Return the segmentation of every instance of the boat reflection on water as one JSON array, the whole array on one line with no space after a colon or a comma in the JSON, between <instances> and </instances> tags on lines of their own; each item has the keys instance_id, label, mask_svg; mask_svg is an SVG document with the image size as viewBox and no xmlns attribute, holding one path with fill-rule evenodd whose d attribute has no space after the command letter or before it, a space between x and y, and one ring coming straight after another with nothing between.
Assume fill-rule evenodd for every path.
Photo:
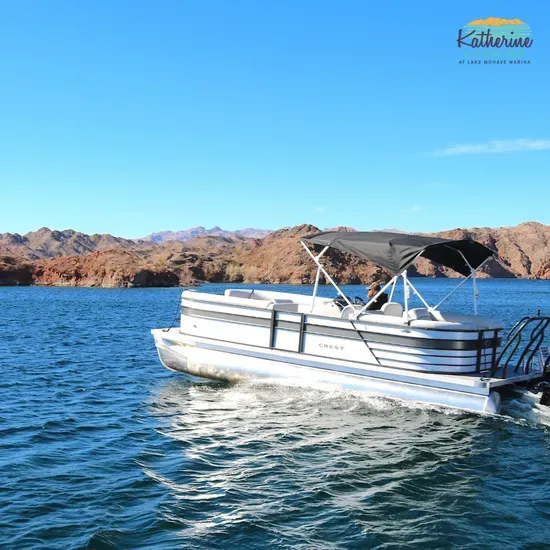
<instances>
[{"instance_id":1,"label":"boat reflection on water","mask_svg":"<svg viewBox=\"0 0 550 550\"><path fill-rule=\"evenodd\" d=\"M180 375L160 385L150 402L150 412L156 419L164 444L141 465L147 474L166 486L170 496L161 510L167 520L178 523L178 535L203 547L220 547L224 536L230 536L235 544L252 545L262 540L310 548L339 548L357 541L374 546L387 541L436 540L439 529L462 536L464 544L475 542L467 522L493 518L495 513L506 513L506 502L492 501L491 493L497 490L499 472L505 472L522 457L523 451L512 446L514 431L531 430L538 437L548 437L544 430L523 425L510 418L482 415L441 407L414 404L344 391L330 391L255 382L232 384L193 381ZM530 497L519 492L517 497L525 506ZM333 547L327 540L339 541Z\"/></svg>"}]
</instances>

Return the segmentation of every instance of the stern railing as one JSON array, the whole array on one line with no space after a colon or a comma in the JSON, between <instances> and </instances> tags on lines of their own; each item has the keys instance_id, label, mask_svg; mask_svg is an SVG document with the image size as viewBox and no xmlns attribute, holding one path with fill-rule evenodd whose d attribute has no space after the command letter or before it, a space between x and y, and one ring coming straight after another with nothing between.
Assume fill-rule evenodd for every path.
<instances>
[{"instance_id":1,"label":"stern railing","mask_svg":"<svg viewBox=\"0 0 550 550\"><path fill-rule=\"evenodd\" d=\"M531 373L534 359L544 340L546 328L550 325L550 316L527 316L519 320L508 333L507 339L491 370L490 376L495 377L500 370L500 377L505 378L511 362L513 360L516 366L512 365L514 374L520 372L524 374Z\"/></svg>"}]
</instances>

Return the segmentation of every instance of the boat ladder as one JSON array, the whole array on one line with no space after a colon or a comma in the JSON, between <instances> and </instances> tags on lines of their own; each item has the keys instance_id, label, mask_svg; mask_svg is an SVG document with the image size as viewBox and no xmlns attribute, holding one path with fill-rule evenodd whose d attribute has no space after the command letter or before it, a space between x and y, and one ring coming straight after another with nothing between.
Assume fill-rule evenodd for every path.
<instances>
[{"instance_id":1,"label":"boat ladder","mask_svg":"<svg viewBox=\"0 0 550 550\"><path fill-rule=\"evenodd\" d=\"M542 358L541 375L548 371L550 367L550 355L547 348L543 346L546 330L550 324L550 316L526 316L517 322L507 335L506 341L491 370L491 377L506 378L507 373L511 368L515 374L529 374L535 371L539 371L535 362Z\"/></svg>"}]
</instances>

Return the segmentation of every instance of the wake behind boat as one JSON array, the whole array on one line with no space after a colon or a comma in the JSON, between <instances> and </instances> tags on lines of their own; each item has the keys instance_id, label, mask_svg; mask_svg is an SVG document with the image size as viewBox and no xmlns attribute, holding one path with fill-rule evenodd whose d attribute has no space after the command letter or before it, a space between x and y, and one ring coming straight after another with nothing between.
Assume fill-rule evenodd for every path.
<instances>
[{"instance_id":1,"label":"wake behind boat","mask_svg":"<svg viewBox=\"0 0 550 550\"><path fill-rule=\"evenodd\" d=\"M543 343L550 316L533 316L520 319L502 343L503 322L497 319L478 315L476 273L495 253L473 240L455 240L382 232L326 232L303 238L301 243L318 267L312 296L262 290L228 289L221 296L193 290L183 291L181 301L181 322L179 328L152 330L161 362L169 369L207 378L231 381L253 378L296 380L303 384L354 389L375 394L483 412L499 412L502 391L512 391L538 401L544 404L550 400L549 356ZM325 269L320 260L330 247L370 261L394 275L367 303L352 303ZM430 306L407 277L407 270L420 256L452 269L466 277L437 305ZM439 307L469 280L473 287L473 315L442 311ZM321 275L336 288L340 299L320 298L317 294ZM368 309L388 289L389 299L378 312ZM403 304L392 300L399 279L404 283ZM409 309L410 292L419 298L424 307Z\"/></svg>"}]
</instances>

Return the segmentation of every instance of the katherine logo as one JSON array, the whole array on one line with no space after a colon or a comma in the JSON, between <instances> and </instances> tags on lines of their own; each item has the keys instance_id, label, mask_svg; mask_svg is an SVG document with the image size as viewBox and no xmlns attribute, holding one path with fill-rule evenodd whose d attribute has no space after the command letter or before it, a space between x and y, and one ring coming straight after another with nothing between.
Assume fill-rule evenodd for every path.
<instances>
[{"instance_id":1,"label":"katherine logo","mask_svg":"<svg viewBox=\"0 0 550 550\"><path fill-rule=\"evenodd\" d=\"M470 22L458 30L457 44L463 57L458 63L462 64L530 64L527 54L533 43L531 27L520 19L505 19L493 17L485 19L477 19Z\"/></svg>"}]
</instances>

